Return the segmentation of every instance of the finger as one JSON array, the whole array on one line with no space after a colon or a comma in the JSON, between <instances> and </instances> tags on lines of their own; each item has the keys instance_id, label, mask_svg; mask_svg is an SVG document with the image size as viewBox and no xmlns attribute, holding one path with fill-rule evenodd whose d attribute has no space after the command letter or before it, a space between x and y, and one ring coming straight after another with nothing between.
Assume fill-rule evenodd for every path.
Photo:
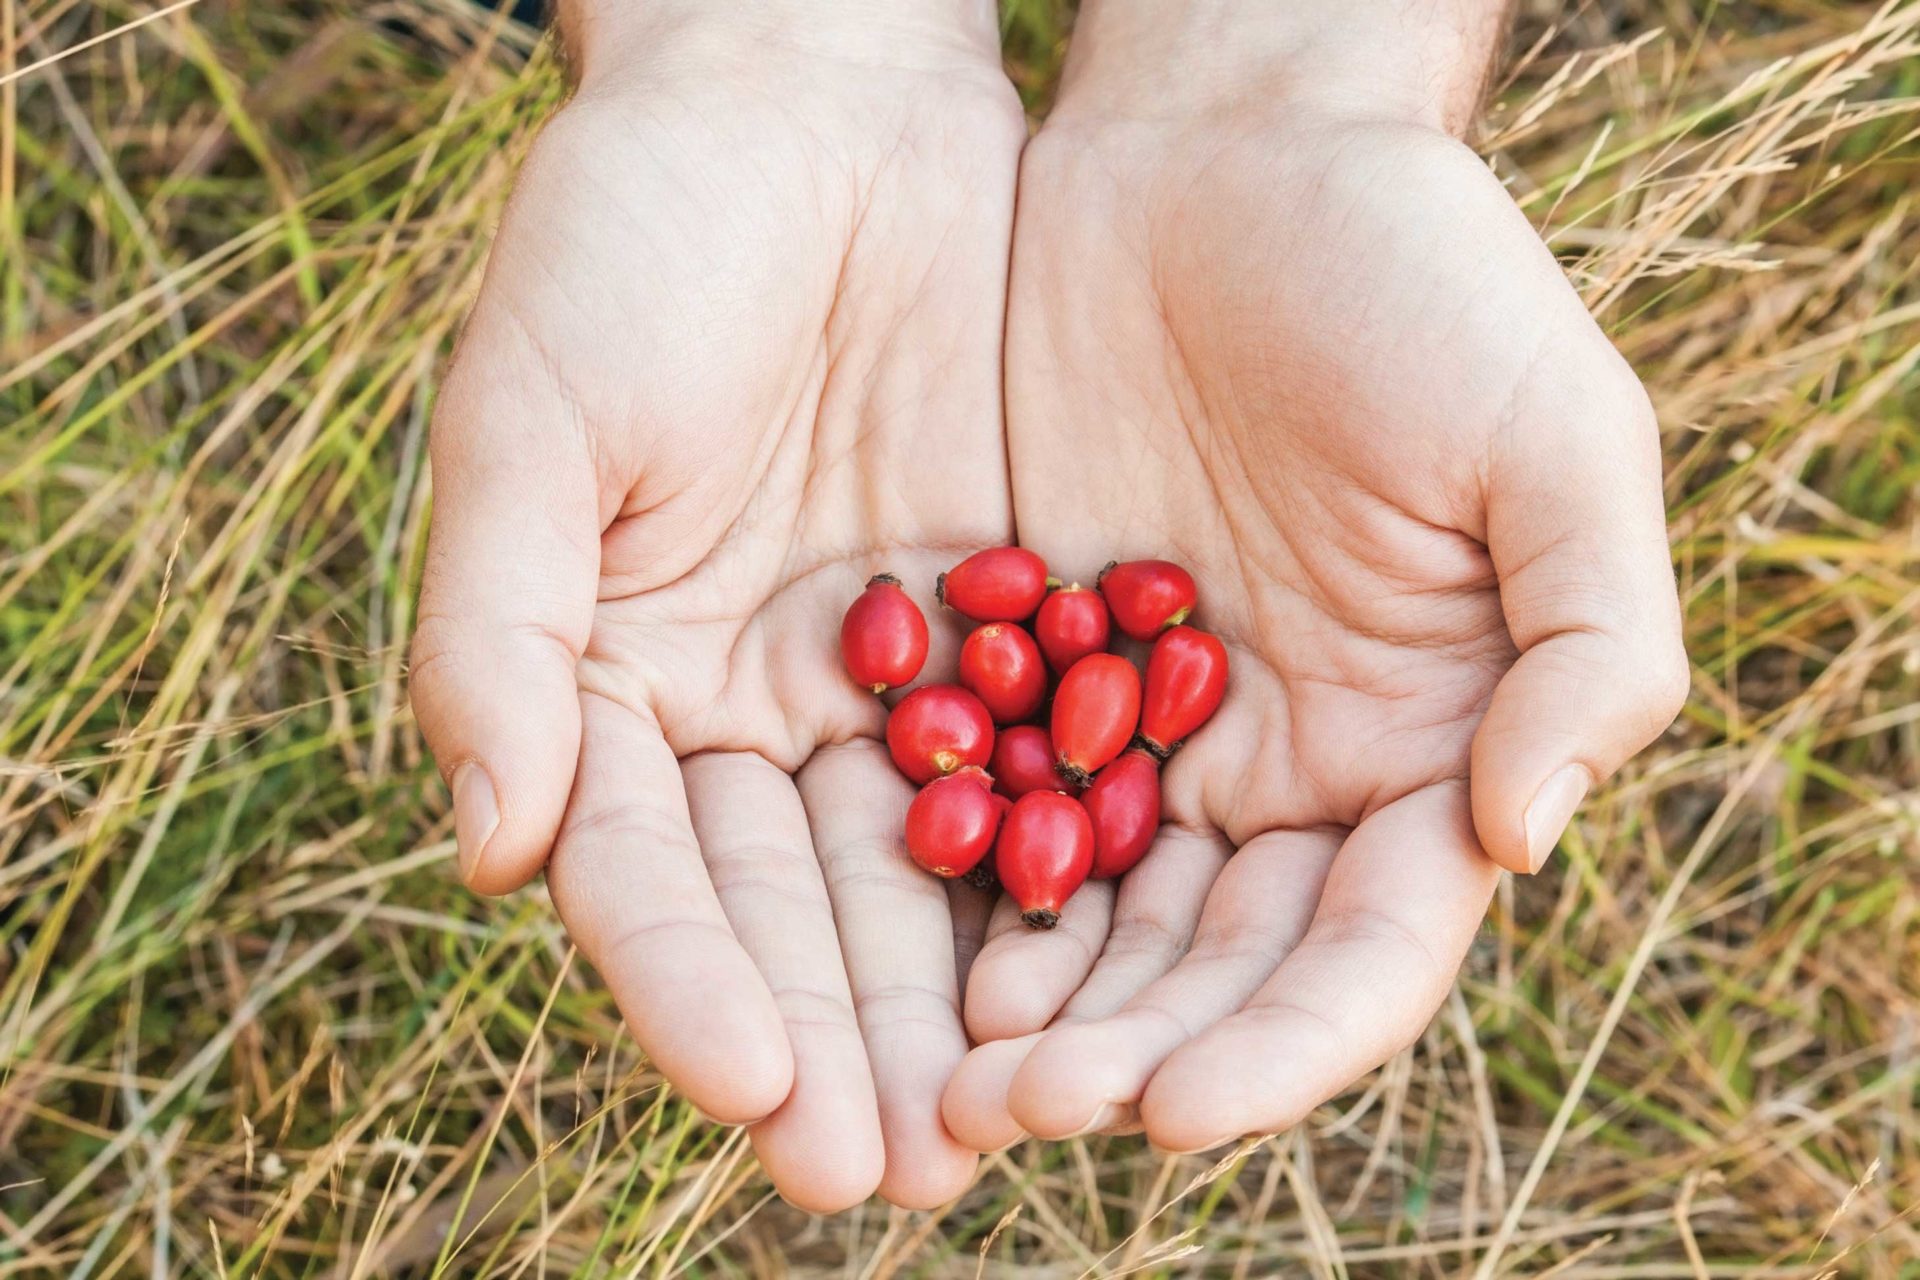
<instances>
[{"instance_id":1,"label":"finger","mask_svg":"<svg viewBox=\"0 0 1920 1280\"><path fill-rule=\"evenodd\" d=\"M1190 948L1212 889L1234 852L1230 843L1221 834L1165 826L1146 855L1118 884L1110 930L1093 968L1062 1009L1061 1017L1077 1022L1103 1017L1117 1010L1144 987L1173 968Z\"/></svg>"},{"instance_id":2,"label":"finger","mask_svg":"<svg viewBox=\"0 0 1920 1280\"><path fill-rule=\"evenodd\" d=\"M654 724L605 699L586 694L581 700L583 731L576 791L547 872L555 907L581 951L600 973L636 1039L670 1082L707 1114L725 1123L743 1123L771 1115L789 1095L795 1068L779 1010L759 971L737 939L720 906L693 833L679 765Z\"/></svg>"},{"instance_id":3,"label":"finger","mask_svg":"<svg viewBox=\"0 0 1920 1280\"><path fill-rule=\"evenodd\" d=\"M840 944L875 1087L885 1156L879 1194L903 1208L933 1208L951 1201L971 1182L977 1158L948 1135L939 1113L940 1093L968 1047L959 1012L953 929L945 885L921 871L908 859L901 834L913 788L897 773L880 743L865 740L817 751L800 772L799 781L839 931Z\"/></svg>"},{"instance_id":4,"label":"finger","mask_svg":"<svg viewBox=\"0 0 1920 1280\"><path fill-rule=\"evenodd\" d=\"M1118 883L1111 930L1088 976L1064 1004L1050 1031L983 1043L969 1054L943 1098L943 1111L952 1132L966 1144L983 1152L1002 1148L1028 1131L1010 1108L1008 1089L1031 1047L1061 1033L1062 1024L1102 1018L1114 1012L1143 987L1172 968L1186 950L1200 920L1207 896L1232 850L1222 837L1165 827L1141 862ZM1050 1128L1044 1136L1063 1137L1086 1130L1087 1124L1074 1123ZM1077 1093L1075 1083L1057 1078L1049 1083Z\"/></svg>"},{"instance_id":5,"label":"finger","mask_svg":"<svg viewBox=\"0 0 1920 1280\"><path fill-rule=\"evenodd\" d=\"M1381 808L1354 830L1336 857L1308 933L1244 1008L1174 1050L1148 1083L1140 1110L1153 1143L1173 1151L1201 1150L1249 1133L1279 1132L1417 1038L1445 997L1489 901L1498 873L1475 839L1464 785L1451 783L1428 787Z\"/></svg>"},{"instance_id":6,"label":"finger","mask_svg":"<svg viewBox=\"0 0 1920 1280\"><path fill-rule=\"evenodd\" d=\"M1663 510L1658 432L1643 391L1609 350L1610 373L1590 381L1620 391L1580 394L1572 386L1522 404L1524 427L1498 454L1487 493L1488 537L1508 629L1521 655L1498 685L1472 745L1472 807L1478 836L1494 861L1515 872L1530 873L1543 865L1588 789L1658 735L1683 705L1690 684Z\"/></svg>"},{"instance_id":7,"label":"finger","mask_svg":"<svg viewBox=\"0 0 1920 1280\"><path fill-rule=\"evenodd\" d=\"M970 971L966 1007L966 1028L976 1041L1006 1039L1041 1030L1051 1021L1088 974L1105 941L1112 918L1114 883L1102 880L1086 882L1068 899L1053 930L1036 930L1022 923L1018 904L1005 895L995 907L987 932L987 939Z\"/></svg>"},{"instance_id":8,"label":"finger","mask_svg":"<svg viewBox=\"0 0 1920 1280\"><path fill-rule=\"evenodd\" d=\"M580 745L580 713L574 670L590 634L599 565L599 507L594 469L562 403L541 393L545 373L517 376L482 313L477 313L433 415L430 448L435 499L410 666L410 698L423 734L452 790L460 873L467 884L482 893L506 893L528 882L546 861L567 804Z\"/></svg>"},{"instance_id":9,"label":"finger","mask_svg":"<svg viewBox=\"0 0 1920 1280\"><path fill-rule=\"evenodd\" d=\"M1192 946L1179 963L1103 1014L1047 1031L1009 1082L1006 1105L1013 1123L1037 1137L1055 1138L1132 1123L1153 1072L1182 1044L1216 1022L1240 1010L1306 933L1341 838L1329 832L1272 832L1254 838L1227 862L1211 886Z\"/></svg>"},{"instance_id":10,"label":"finger","mask_svg":"<svg viewBox=\"0 0 1920 1280\"><path fill-rule=\"evenodd\" d=\"M793 1087L779 1108L748 1131L763 1166L784 1199L810 1212L834 1213L866 1200L880 1182L884 1158L874 1087L841 956L831 908L803 806L790 776L753 753L700 753L682 763L692 823L719 901L738 939L761 973L782 1015L793 1058Z\"/></svg>"},{"instance_id":11,"label":"finger","mask_svg":"<svg viewBox=\"0 0 1920 1280\"><path fill-rule=\"evenodd\" d=\"M1013 1117L1007 1106L1008 1087L1033 1046L1047 1033L1038 1032L1019 1037L985 1042L974 1047L957 1067L941 1098L942 1117L951 1135L966 1147L983 1154L1004 1150L1026 1137L1027 1133Z\"/></svg>"},{"instance_id":12,"label":"finger","mask_svg":"<svg viewBox=\"0 0 1920 1280\"><path fill-rule=\"evenodd\" d=\"M965 993L972 966L984 944L988 923L998 895L996 890L976 885L961 879L948 882L949 907L953 924L956 978L964 1008Z\"/></svg>"}]
</instances>

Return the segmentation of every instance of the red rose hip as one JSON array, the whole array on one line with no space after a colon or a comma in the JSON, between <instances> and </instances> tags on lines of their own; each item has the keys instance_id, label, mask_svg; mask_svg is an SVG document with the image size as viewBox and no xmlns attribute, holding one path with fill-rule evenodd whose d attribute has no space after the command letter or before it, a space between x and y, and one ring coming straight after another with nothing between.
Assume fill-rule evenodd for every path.
<instances>
[{"instance_id":1,"label":"red rose hip","mask_svg":"<svg viewBox=\"0 0 1920 1280\"><path fill-rule=\"evenodd\" d=\"M1032 791L1067 791L1068 785L1055 770L1055 755L1051 738L1046 728L1036 725L1015 725L1000 731L996 738L989 769L995 781L995 789L1014 800Z\"/></svg>"},{"instance_id":2,"label":"red rose hip","mask_svg":"<svg viewBox=\"0 0 1920 1280\"><path fill-rule=\"evenodd\" d=\"M1101 594L1075 584L1051 592L1040 605L1034 624L1035 639L1055 673L1063 674L1081 658L1106 649L1110 634L1110 612Z\"/></svg>"},{"instance_id":3,"label":"red rose hip","mask_svg":"<svg viewBox=\"0 0 1920 1280\"><path fill-rule=\"evenodd\" d=\"M988 711L977 697L955 684L926 685L907 694L890 713L886 732L888 747L897 766L912 782L925 783L970 765L984 767L989 760L993 741L993 727Z\"/></svg>"},{"instance_id":4,"label":"red rose hip","mask_svg":"<svg viewBox=\"0 0 1920 1280\"><path fill-rule=\"evenodd\" d=\"M977 622L1019 622L1032 616L1046 593L1049 579L1044 561L1035 553L1019 546L987 549L971 555L936 580L936 596L942 604Z\"/></svg>"},{"instance_id":5,"label":"red rose hip","mask_svg":"<svg viewBox=\"0 0 1920 1280\"><path fill-rule=\"evenodd\" d=\"M1216 636L1182 624L1166 631L1154 645L1147 666L1140 732L1148 748L1162 759L1211 717L1223 698L1229 661L1223 644Z\"/></svg>"},{"instance_id":6,"label":"red rose hip","mask_svg":"<svg viewBox=\"0 0 1920 1280\"><path fill-rule=\"evenodd\" d=\"M905 839L909 855L918 866L946 879L964 876L977 865L992 847L1004 812L1005 799L990 791L991 779L979 769L968 766L952 774L934 779L920 790L908 808L905 823Z\"/></svg>"},{"instance_id":7,"label":"red rose hip","mask_svg":"<svg viewBox=\"0 0 1920 1280\"><path fill-rule=\"evenodd\" d=\"M958 662L960 684L980 698L997 724L1007 724L1025 720L1037 710L1046 693L1047 672L1038 646L1022 627L1013 623L989 623L975 629L963 643Z\"/></svg>"},{"instance_id":8,"label":"red rose hip","mask_svg":"<svg viewBox=\"0 0 1920 1280\"><path fill-rule=\"evenodd\" d=\"M993 850L989 848L986 854L962 878L965 883L980 889L992 889L998 887ZM995 825L997 830L1014 802L998 790L994 790L991 795L996 805Z\"/></svg>"},{"instance_id":9,"label":"red rose hip","mask_svg":"<svg viewBox=\"0 0 1920 1280\"><path fill-rule=\"evenodd\" d=\"M1121 632L1138 640L1151 640L1164 629L1184 622L1197 602L1197 589L1191 575L1178 565L1157 559L1108 564L1096 582Z\"/></svg>"},{"instance_id":10,"label":"red rose hip","mask_svg":"<svg viewBox=\"0 0 1920 1280\"><path fill-rule=\"evenodd\" d=\"M1135 748L1125 752L1102 769L1080 800L1088 813L1094 835L1094 853L1089 878L1114 878L1131 869L1145 854L1158 831L1161 806L1159 762L1151 753Z\"/></svg>"},{"instance_id":11,"label":"red rose hip","mask_svg":"<svg viewBox=\"0 0 1920 1280\"><path fill-rule=\"evenodd\" d=\"M1093 774L1125 750L1138 724L1141 702L1141 680L1131 663L1117 655L1101 653L1084 657L1065 674L1055 694L1050 725L1058 773L1079 788L1091 783Z\"/></svg>"},{"instance_id":12,"label":"red rose hip","mask_svg":"<svg viewBox=\"0 0 1920 1280\"><path fill-rule=\"evenodd\" d=\"M841 630L841 648L846 668L856 681L876 693L911 682L919 674L928 653L929 637L926 621L920 609L902 589L898 578L888 572L875 575L845 613Z\"/></svg>"},{"instance_id":13,"label":"red rose hip","mask_svg":"<svg viewBox=\"0 0 1920 1280\"><path fill-rule=\"evenodd\" d=\"M1035 929L1053 929L1066 901L1085 880L1093 860L1094 837L1090 819L1078 799L1052 792L1032 792L1015 801L1003 822L994 852L995 870L1002 885L1021 908L1023 921Z\"/></svg>"}]
</instances>

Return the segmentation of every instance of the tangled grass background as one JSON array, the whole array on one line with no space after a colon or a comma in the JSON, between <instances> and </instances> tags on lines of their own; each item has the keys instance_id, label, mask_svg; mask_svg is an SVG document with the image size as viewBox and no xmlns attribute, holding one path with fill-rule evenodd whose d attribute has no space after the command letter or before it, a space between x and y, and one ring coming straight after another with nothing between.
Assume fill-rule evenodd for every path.
<instances>
[{"instance_id":1,"label":"tangled grass background","mask_svg":"<svg viewBox=\"0 0 1920 1280\"><path fill-rule=\"evenodd\" d=\"M564 87L539 34L465 1L0 0L0 1277L227 1276L970 1275L1776 1277L1920 1276L1920 219L1920 2L1610 0L1526 11L1478 143L1651 388L1665 429L1673 557L1686 608L1694 697L1678 725L1587 807L1549 875L1504 887L1455 994L1422 1042L1292 1132L1213 1163L1101 1139L1008 1151L947 1211L806 1218L775 1200L738 1132L712 1128L658 1083L536 892L485 903L453 883L449 813L405 708L404 649L429 505L422 446L436 378L523 150ZM1006 4L1008 65L1037 113L1044 110L1071 14L1052 0Z\"/></svg>"}]
</instances>

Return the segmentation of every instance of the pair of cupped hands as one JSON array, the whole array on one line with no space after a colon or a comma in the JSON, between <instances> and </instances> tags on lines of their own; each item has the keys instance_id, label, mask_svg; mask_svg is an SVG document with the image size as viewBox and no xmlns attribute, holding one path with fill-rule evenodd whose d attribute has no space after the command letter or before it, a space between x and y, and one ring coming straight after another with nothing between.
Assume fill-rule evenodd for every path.
<instances>
[{"instance_id":1,"label":"pair of cupped hands","mask_svg":"<svg viewBox=\"0 0 1920 1280\"><path fill-rule=\"evenodd\" d=\"M804 1208L941 1205L967 1187L980 1153L1028 1136L1137 1131L1175 1152L1287 1127L1418 1037L1446 995L1503 869L1538 870L1586 791L1668 724L1688 686L1663 520L1658 436L1646 396L1492 172L1461 141L1500 21L1469 0L1084 5L1057 105L1033 138L1002 67L990 4L576 4L568 24L579 85L526 160L432 423L435 511L411 676L418 720L451 787L462 877L492 895L545 875L558 913L661 1073L708 1116L743 1125L778 1190ZM873 572L898 573L935 620L930 672L951 670L962 626L931 604L933 577L974 549L1017 541L1084 583L1110 558L1167 557L1196 574L1203 623L1232 650L1226 703L1165 770L1164 831L1125 880L1084 886L1050 934L1021 927L1011 904L916 870L899 837L912 789L888 761L882 705L843 672L838 619Z\"/></svg>"}]
</instances>

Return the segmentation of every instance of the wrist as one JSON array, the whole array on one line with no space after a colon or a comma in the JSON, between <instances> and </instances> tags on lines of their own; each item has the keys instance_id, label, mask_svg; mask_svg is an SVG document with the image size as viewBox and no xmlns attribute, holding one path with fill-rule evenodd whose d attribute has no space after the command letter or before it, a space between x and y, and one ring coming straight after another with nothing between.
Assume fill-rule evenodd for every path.
<instances>
[{"instance_id":1,"label":"wrist","mask_svg":"<svg viewBox=\"0 0 1920 1280\"><path fill-rule=\"evenodd\" d=\"M894 69L937 69L963 57L982 56L998 66L998 27L992 0L765 0L749 6L727 6L696 0L558 0L558 25L580 86L645 78L673 68L696 68L707 74L736 70L750 80L773 58L820 59Z\"/></svg>"},{"instance_id":2,"label":"wrist","mask_svg":"<svg viewBox=\"0 0 1920 1280\"><path fill-rule=\"evenodd\" d=\"M1076 28L1055 114L1118 117L1185 117L1225 112L1258 113L1310 107L1370 118L1405 120L1462 136L1477 112L1496 52L1504 37L1510 0L1120 0L1085 0Z\"/></svg>"}]
</instances>

